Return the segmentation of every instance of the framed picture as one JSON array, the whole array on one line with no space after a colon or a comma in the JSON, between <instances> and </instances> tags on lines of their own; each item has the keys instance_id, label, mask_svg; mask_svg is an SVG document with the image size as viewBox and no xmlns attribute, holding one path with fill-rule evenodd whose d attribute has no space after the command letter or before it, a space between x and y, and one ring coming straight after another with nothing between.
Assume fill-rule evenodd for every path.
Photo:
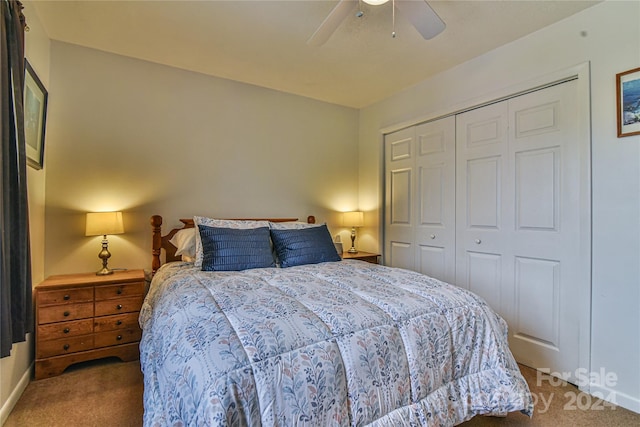
<instances>
[{"instance_id":1,"label":"framed picture","mask_svg":"<svg viewBox=\"0 0 640 427\"><path fill-rule=\"evenodd\" d=\"M618 137L636 135L640 135L640 68L636 68L616 75L617 103L617 129Z\"/></svg>"},{"instance_id":2,"label":"framed picture","mask_svg":"<svg viewBox=\"0 0 640 427\"><path fill-rule=\"evenodd\" d=\"M48 92L27 60L25 60L26 65L25 76L24 109L24 124L26 143L26 151L27 161L29 165L37 169L42 169L44 158L44 147Z\"/></svg>"}]
</instances>

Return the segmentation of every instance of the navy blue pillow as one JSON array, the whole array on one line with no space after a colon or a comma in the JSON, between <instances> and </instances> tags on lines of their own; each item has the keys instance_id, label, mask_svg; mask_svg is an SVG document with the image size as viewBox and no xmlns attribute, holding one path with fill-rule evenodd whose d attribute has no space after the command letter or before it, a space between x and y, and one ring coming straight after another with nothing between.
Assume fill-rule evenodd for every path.
<instances>
[{"instance_id":1,"label":"navy blue pillow","mask_svg":"<svg viewBox=\"0 0 640 427\"><path fill-rule=\"evenodd\" d=\"M298 229L270 229L271 236L276 253L278 259L281 267L285 268L300 265L327 262L340 261L341 259L336 250L330 234L325 224L321 226Z\"/></svg>"},{"instance_id":2,"label":"navy blue pillow","mask_svg":"<svg viewBox=\"0 0 640 427\"><path fill-rule=\"evenodd\" d=\"M236 271L257 268L275 267L275 264L270 243L268 226L252 229L238 229L214 227L198 225L203 249L202 271Z\"/></svg>"}]
</instances>

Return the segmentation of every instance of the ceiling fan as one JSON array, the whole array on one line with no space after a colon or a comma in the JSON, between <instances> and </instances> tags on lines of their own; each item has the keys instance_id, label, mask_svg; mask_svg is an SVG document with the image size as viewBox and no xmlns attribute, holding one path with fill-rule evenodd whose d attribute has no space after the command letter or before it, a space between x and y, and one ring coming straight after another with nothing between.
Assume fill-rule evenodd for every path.
<instances>
[{"instance_id":1,"label":"ceiling fan","mask_svg":"<svg viewBox=\"0 0 640 427\"><path fill-rule=\"evenodd\" d=\"M425 0L391 0L401 16L411 23L422 36L426 40L433 38L445 29L445 24ZM322 46L330 37L346 17L350 15L362 1L374 6L383 4L390 0L340 0L337 4L310 38L308 39L307 44L313 46ZM355 15L359 17L363 16L363 12L360 9ZM393 35L395 38L395 31Z\"/></svg>"}]
</instances>

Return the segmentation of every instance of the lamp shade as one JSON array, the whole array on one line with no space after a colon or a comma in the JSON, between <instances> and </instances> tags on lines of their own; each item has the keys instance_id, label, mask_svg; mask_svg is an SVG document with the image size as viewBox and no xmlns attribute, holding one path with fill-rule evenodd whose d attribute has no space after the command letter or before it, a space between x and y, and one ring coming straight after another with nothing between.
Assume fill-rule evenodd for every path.
<instances>
[{"instance_id":1,"label":"lamp shade","mask_svg":"<svg viewBox=\"0 0 640 427\"><path fill-rule=\"evenodd\" d=\"M86 213L86 236L123 234L124 232L122 212L95 212L95 213Z\"/></svg>"},{"instance_id":2,"label":"lamp shade","mask_svg":"<svg viewBox=\"0 0 640 427\"><path fill-rule=\"evenodd\" d=\"M364 224L364 216L363 212L357 211L352 212L345 212L343 218L343 225L351 227L362 227Z\"/></svg>"}]
</instances>

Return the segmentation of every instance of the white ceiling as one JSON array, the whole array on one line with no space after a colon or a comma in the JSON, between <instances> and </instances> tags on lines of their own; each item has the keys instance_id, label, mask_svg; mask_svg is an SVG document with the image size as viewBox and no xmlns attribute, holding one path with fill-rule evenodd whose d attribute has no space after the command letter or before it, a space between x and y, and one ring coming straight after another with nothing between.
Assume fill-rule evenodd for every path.
<instances>
[{"instance_id":1,"label":"white ceiling","mask_svg":"<svg viewBox=\"0 0 640 427\"><path fill-rule=\"evenodd\" d=\"M151 1L114 0L98 1L56 1L31 1L48 35L51 39L261 86L355 108L364 107L440 72L574 14L599 2L570 0L554 1L457 1L428 1L431 6L448 27L432 40L424 40L411 25L396 15L396 38L392 38L392 2L376 7L363 4L364 18L348 17L322 47L310 47L305 43L336 4L337 0L275 0L195 1L191 0Z\"/></svg>"}]
</instances>

